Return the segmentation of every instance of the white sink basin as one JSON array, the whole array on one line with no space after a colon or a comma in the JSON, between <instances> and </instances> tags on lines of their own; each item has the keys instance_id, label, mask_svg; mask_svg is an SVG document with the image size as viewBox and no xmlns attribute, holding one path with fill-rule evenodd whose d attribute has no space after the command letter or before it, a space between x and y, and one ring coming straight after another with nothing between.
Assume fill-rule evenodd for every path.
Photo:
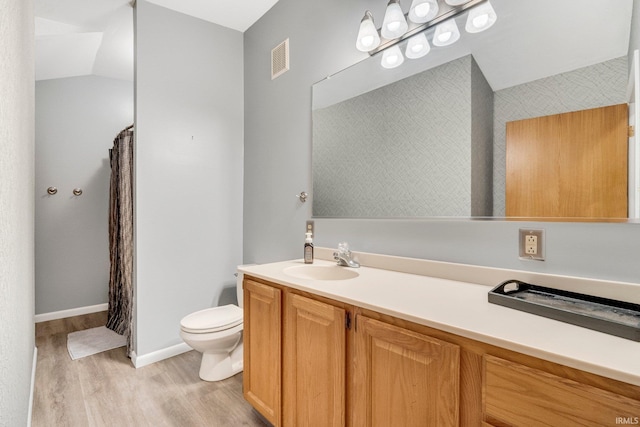
<instances>
[{"instance_id":1,"label":"white sink basin","mask_svg":"<svg viewBox=\"0 0 640 427\"><path fill-rule=\"evenodd\" d=\"M283 271L286 275L297 278L311 280L344 280L354 278L360 275L358 272L351 268L334 265L302 265L300 266L293 266L285 268Z\"/></svg>"}]
</instances>

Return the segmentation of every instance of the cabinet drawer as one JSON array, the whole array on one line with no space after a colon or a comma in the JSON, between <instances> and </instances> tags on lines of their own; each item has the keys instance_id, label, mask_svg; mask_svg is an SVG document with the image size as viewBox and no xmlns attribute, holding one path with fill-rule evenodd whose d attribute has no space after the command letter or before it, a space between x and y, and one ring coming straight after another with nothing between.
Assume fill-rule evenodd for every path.
<instances>
[{"instance_id":1,"label":"cabinet drawer","mask_svg":"<svg viewBox=\"0 0 640 427\"><path fill-rule=\"evenodd\" d=\"M640 401L632 399L542 371L485 354L483 392L483 401L485 421L497 425L522 426L606 426L620 424L620 419L637 419L640 415Z\"/></svg>"}]
</instances>

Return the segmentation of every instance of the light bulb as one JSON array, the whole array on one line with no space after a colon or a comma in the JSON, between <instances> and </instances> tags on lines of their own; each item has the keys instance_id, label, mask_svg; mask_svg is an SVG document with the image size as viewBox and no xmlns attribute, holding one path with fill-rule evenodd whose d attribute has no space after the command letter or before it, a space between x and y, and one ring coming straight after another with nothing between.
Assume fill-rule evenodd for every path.
<instances>
[{"instance_id":1,"label":"light bulb","mask_svg":"<svg viewBox=\"0 0 640 427\"><path fill-rule=\"evenodd\" d=\"M374 38L373 36L369 35L362 37L360 41L361 41L362 45L368 50L373 46Z\"/></svg>"},{"instance_id":2,"label":"light bulb","mask_svg":"<svg viewBox=\"0 0 640 427\"><path fill-rule=\"evenodd\" d=\"M406 57L412 59L416 59L424 56L429 53L431 48L426 37L424 33L421 33L414 36L409 39L405 53Z\"/></svg>"},{"instance_id":3,"label":"light bulb","mask_svg":"<svg viewBox=\"0 0 640 427\"><path fill-rule=\"evenodd\" d=\"M366 52L370 51L376 48L380 45L380 38L374 24L373 17L369 11L366 11L364 16L361 21L356 43L356 48L361 51Z\"/></svg>"},{"instance_id":4,"label":"light bulb","mask_svg":"<svg viewBox=\"0 0 640 427\"><path fill-rule=\"evenodd\" d=\"M437 14L439 10L438 0L413 0L409 12L409 18L412 22L417 23L424 23L429 21L433 19Z\"/></svg>"},{"instance_id":5,"label":"light bulb","mask_svg":"<svg viewBox=\"0 0 640 427\"><path fill-rule=\"evenodd\" d=\"M468 12L467 23L466 21L465 30L470 33L477 33L485 30L491 27L497 21L497 16L490 2L488 1L476 7L475 7Z\"/></svg>"},{"instance_id":6,"label":"light bulb","mask_svg":"<svg viewBox=\"0 0 640 427\"><path fill-rule=\"evenodd\" d=\"M479 27L484 27L487 23L489 21L489 17L487 13L480 15L472 19L472 23L474 27L478 28Z\"/></svg>"},{"instance_id":7,"label":"light bulb","mask_svg":"<svg viewBox=\"0 0 640 427\"><path fill-rule=\"evenodd\" d=\"M400 22L396 21L395 21L388 23L386 26L387 30L391 32L397 32L400 27Z\"/></svg>"},{"instance_id":8,"label":"light bulb","mask_svg":"<svg viewBox=\"0 0 640 427\"><path fill-rule=\"evenodd\" d=\"M404 62L404 58L398 46L399 45L395 45L383 52L381 63L382 67L389 69L394 68L400 66Z\"/></svg>"},{"instance_id":9,"label":"light bulb","mask_svg":"<svg viewBox=\"0 0 640 427\"><path fill-rule=\"evenodd\" d=\"M433 45L441 47L450 45L456 42L460 37L460 33L454 18L452 18L442 23L437 25L435 31L433 39Z\"/></svg>"},{"instance_id":10,"label":"light bulb","mask_svg":"<svg viewBox=\"0 0 640 427\"><path fill-rule=\"evenodd\" d=\"M442 43L446 43L451 37L452 36L452 32L451 31L447 31L438 35L438 41Z\"/></svg>"},{"instance_id":11,"label":"light bulb","mask_svg":"<svg viewBox=\"0 0 640 427\"><path fill-rule=\"evenodd\" d=\"M429 12L431 8L431 4L424 2L426 3L421 3L417 5L414 9L415 15L420 18L424 18Z\"/></svg>"},{"instance_id":12,"label":"light bulb","mask_svg":"<svg viewBox=\"0 0 640 427\"><path fill-rule=\"evenodd\" d=\"M381 31L383 37L390 40L402 36L409 28L401 8L399 4L399 0L390 0L386 10Z\"/></svg>"}]
</instances>

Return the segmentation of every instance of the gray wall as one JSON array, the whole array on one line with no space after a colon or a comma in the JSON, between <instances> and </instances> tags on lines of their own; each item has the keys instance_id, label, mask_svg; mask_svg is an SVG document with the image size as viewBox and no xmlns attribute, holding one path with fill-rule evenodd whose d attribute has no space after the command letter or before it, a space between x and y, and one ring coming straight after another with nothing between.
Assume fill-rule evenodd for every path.
<instances>
[{"instance_id":1,"label":"gray wall","mask_svg":"<svg viewBox=\"0 0 640 427\"><path fill-rule=\"evenodd\" d=\"M243 42L241 33L138 0L136 14L136 132L135 171L136 289L137 355L141 356L182 342L179 336L179 319L191 312L217 305L223 289L235 287L235 269L242 259L243 79Z\"/></svg>"},{"instance_id":2,"label":"gray wall","mask_svg":"<svg viewBox=\"0 0 640 427\"><path fill-rule=\"evenodd\" d=\"M494 93L481 70L475 60L471 60L471 110L472 114L471 121L471 134L472 138L471 149L472 166L471 181L472 216L493 216L493 151Z\"/></svg>"},{"instance_id":3,"label":"gray wall","mask_svg":"<svg viewBox=\"0 0 640 427\"><path fill-rule=\"evenodd\" d=\"M363 10L371 9L375 16L383 16L385 4L376 5L364 0L350 2L299 0L280 0L266 15L245 33L245 171L244 262L264 262L301 257L306 220L311 216L310 203L302 204L292 196L311 187L311 85L324 77L348 66L365 56L353 47ZM615 224L491 221L357 220L317 219L314 244L321 246L336 247L340 240L348 240L356 250L542 272L638 282L640 275L640 225ZM538 227L546 230L547 262L522 261L518 259L517 243L519 227ZM269 51L288 36L291 44L291 70L275 80L269 80Z\"/></svg>"},{"instance_id":4,"label":"gray wall","mask_svg":"<svg viewBox=\"0 0 640 427\"><path fill-rule=\"evenodd\" d=\"M36 280L35 311L39 314L106 303L108 295L109 268L108 223L110 169L108 150L118 132L133 122L133 82L93 76L36 81L36 120L35 183L36 193L35 204ZM51 197L45 190L50 186L56 186L59 192ZM80 197L73 196L72 191L76 186L84 190Z\"/></svg>"},{"instance_id":5,"label":"gray wall","mask_svg":"<svg viewBox=\"0 0 640 427\"><path fill-rule=\"evenodd\" d=\"M2 324L0 331L0 426L7 427L28 425L31 377L34 354L34 224L34 130L34 58L33 54L34 32L33 0L3 0L0 4L0 50L2 57L0 64L0 318Z\"/></svg>"},{"instance_id":6,"label":"gray wall","mask_svg":"<svg viewBox=\"0 0 640 427\"><path fill-rule=\"evenodd\" d=\"M623 57L590 66L495 92L494 123L494 216L505 216L506 156L506 123L510 121L562 113L619 104L627 102L627 84L628 80L627 57Z\"/></svg>"}]
</instances>

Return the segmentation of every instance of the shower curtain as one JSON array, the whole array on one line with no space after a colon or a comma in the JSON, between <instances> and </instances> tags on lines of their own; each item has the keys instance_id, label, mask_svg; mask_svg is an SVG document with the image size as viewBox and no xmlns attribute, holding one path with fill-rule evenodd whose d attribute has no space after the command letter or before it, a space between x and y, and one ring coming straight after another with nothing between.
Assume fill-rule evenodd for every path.
<instances>
[{"instance_id":1,"label":"shower curtain","mask_svg":"<svg viewBox=\"0 0 640 427\"><path fill-rule=\"evenodd\" d=\"M107 327L127 338L127 354L130 355L133 348L132 344L133 268L133 200L132 196L133 188L133 124L119 133L115 139L113 147L110 151L111 169L109 215L109 241L110 263L109 297Z\"/></svg>"}]
</instances>

